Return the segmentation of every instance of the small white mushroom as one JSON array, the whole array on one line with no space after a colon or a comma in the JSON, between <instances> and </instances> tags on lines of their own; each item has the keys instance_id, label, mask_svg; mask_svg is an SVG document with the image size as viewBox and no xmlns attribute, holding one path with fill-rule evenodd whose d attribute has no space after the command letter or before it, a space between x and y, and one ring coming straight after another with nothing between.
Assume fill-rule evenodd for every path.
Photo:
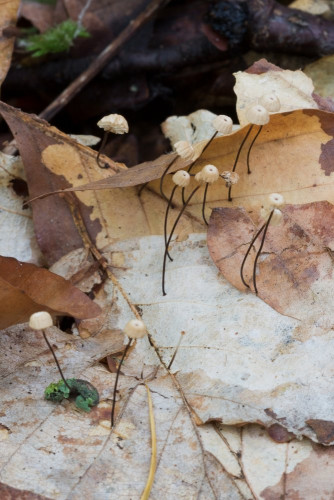
<instances>
[{"instance_id":1,"label":"small white mushroom","mask_svg":"<svg viewBox=\"0 0 334 500\"><path fill-rule=\"evenodd\" d=\"M198 176L202 181L211 184L215 182L219 179L219 172L217 168L213 165L207 164L209 165L204 166L200 173L200 176ZM196 177L195 175L195 179L197 180Z\"/></svg>"},{"instance_id":2,"label":"small white mushroom","mask_svg":"<svg viewBox=\"0 0 334 500\"><path fill-rule=\"evenodd\" d=\"M274 94L264 94L259 100L259 104L264 107L267 111L271 113L277 112L281 109L281 104L279 98Z\"/></svg>"},{"instance_id":3,"label":"small white mushroom","mask_svg":"<svg viewBox=\"0 0 334 500\"><path fill-rule=\"evenodd\" d=\"M228 116L224 115L218 115L212 122L213 127L220 133L224 135L230 134L232 131L233 123L232 119Z\"/></svg>"},{"instance_id":4,"label":"small white mushroom","mask_svg":"<svg viewBox=\"0 0 334 500\"><path fill-rule=\"evenodd\" d=\"M194 150L192 145L187 141L179 141L174 144L174 148L178 155L182 158L186 160L191 160L194 154Z\"/></svg>"},{"instance_id":5,"label":"small white mushroom","mask_svg":"<svg viewBox=\"0 0 334 500\"><path fill-rule=\"evenodd\" d=\"M131 339L137 339L142 338L147 334L147 330L145 325L143 321L136 319L132 319L134 320L131 320L125 325L124 329L124 333Z\"/></svg>"},{"instance_id":6,"label":"small white mushroom","mask_svg":"<svg viewBox=\"0 0 334 500\"><path fill-rule=\"evenodd\" d=\"M270 118L269 119L269 114L266 108L261 105L258 104L247 109L246 113L246 117L249 123L255 125L264 125L268 123Z\"/></svg>"},{"instance_id":7,"label":"small white mushroom","mask_svg":"<svg viewBox=\"0 0 334 500\"><path fill-rule=\"evenodd\" d=\"M128 123L127 122L125 118L121 115L117 114L112 114L105 116L96 124L101 128L103 129L107 132L111 132L115 134L123 134L128 133L129 129Z\"/></svg>"},{"instance_id":8,"label":"small white mushroom","mask_svg":"<svg viewBox=\"0 0 334 500\"><path fill-rule=\"evenodd\" d=\"M172 179L175 185L182 187L186 187L189 185L190 181L190 177L189 173L183 170L179 170L173 175Z\"/></svg>"},{"instance_id":9,"label":"small white mushroom","mask_svg":"<svg viewBox=\"0 0 334 500\"><path fill-rule=\"evenodd\" d=\"M53 326L53 321L51 316L48 312L44 311L34 313L30 316L29 323L29 327L34 330L43 330L52 326Z\"/></svg>"}]
</instances>

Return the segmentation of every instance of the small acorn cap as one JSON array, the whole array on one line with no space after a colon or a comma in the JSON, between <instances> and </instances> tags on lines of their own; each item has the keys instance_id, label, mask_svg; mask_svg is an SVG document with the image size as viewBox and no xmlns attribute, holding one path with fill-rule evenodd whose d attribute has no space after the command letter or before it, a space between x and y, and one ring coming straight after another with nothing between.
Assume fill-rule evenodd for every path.
<instances>
[{"instance_id":1,"label":"small acorn cap","mask_svg":"<svg viewBox=\"0 0 334 500\"><path fill-rule=\"evenodd\" d=\"M271 113L277 112L281 109L281 104L279 98L274 94L263 94L259 100L259 104L263 106L267 111Z\"/></svg>"},{"instance_id":2,"label":"small acorn cap","mask_svg":"<svg viewBox=\"0 0 334 500\"><path fill-rule=\"evenodd\" d=\"M179 141L174 144L174 148L178 155L182 158L186 160L191 160L194 154L194 149L192 145L187 141Z\"/></svg>"},{"instance_id":3,"label":"small acorn cap","mask_svg":"<svg viewBox=\"0 0 334 500\"><path fill-rule=\"evenodd\" d=\"M136 319L132 319L134 320L130 320L125 326L124 329L124 333L131 339L136 339L143 338L147 333L146 327L143 321Z\"/></svg>"},{"instance_id":4,"label":"small acorn cap","mask_svg":"<svg viewBox=\"0 0 334 500\"><path fill-rule=\"evenodd\" d=\"M50 327L53 326L53 321L51 316L48 312L44 311L34 313L30 316L29 323L29 327L34 330L42 330Z\"/></svg>"},{"instance_id":5,"label":"small acorn cap","mask_svg":"<svg viewBox=\"0 0 334 500\"><path fill-rule=\"evenodd\" d=\"M270 118L268 112L265 107L262 106L258 104L247 109L246 113L246 117L249 123L255 125L264 125L268 123Z\"/></svg>"},{"instance_id":6,"label":"small acorn cap","mask_svg":"<svg viewBox=\"0 0 334 500\"><path fill-rule=\"evenodd\" d=\"M183 170L179 170L173 175L172 179L175 185L182 187L186 187L189 185L190 181L190 177L189 173Z\"/></svg>"},{"instance_id":7,"label":"small acorn cap","mask_svg":"<svg viewBox=\"0 0 334 500\"><path fill-rule=\"evenodd\" d=\"M107 132L111 132L117 134L123 134L128 133L129 129L129 128L128 124L126 120L122 115L116 114L112 114L105 116L96 124L101 128L103 129Z\"/></svg>"},{"instance_id":8,"label":"small acorn cap","mask_svg":"<svg viewBox=\"0 0 334 500\"><path fill-rule=\"evenodd\" d=\"M233 122L231 118L229 116L225 115L218 115L212 122L213 127L220 133L224 135L230 134L232 132Z\"/></svg>"},{"instance_id":9,"label":"small acorn cap","mask_svg":"<svg viewBox=\"0 0 334 500\"><path fill-rule=\"evenodd\" d=\"M204 166L200 173L201 173L201 177L200 175L201 180L205 182L210 184L213 183L218 180L219 176L219 172L217 168L213 165L209 164L205 166Z\"/></svg>"},{"instance_id":10,"label":"small acorn cap","mask_svg":"<svg viewBox=\"0 0 334 500\"><path fill-rule=\"evenodd\" d=\"M237 172L229 171L223 171L221 175L221 176L227 183L231 185L236 184L239 180L240 177L238 173Z\"/></svg>"},{"instance_id":11,"label":"small acorn cap","mask_svg":"<svg viewBox=\"0 0 334 500\"><path fill-rule=\"evenodd\" d=\"M277 193L273 193L269 195L269 203L272 208L278 208L282 207L285 203L284 197L281 194Z\"/></svg>"}]
</instances>

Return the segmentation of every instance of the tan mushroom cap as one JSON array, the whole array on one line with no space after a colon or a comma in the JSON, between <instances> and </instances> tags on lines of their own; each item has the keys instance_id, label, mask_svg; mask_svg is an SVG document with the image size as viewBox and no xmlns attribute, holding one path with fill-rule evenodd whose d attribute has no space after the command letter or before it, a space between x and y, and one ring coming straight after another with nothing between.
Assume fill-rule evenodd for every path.
<instances>
[{"instance_id":1,"label":"tan mushroom cap","mask_svg":"<svg viewBox=\"0 0 334 500\"><path fill-rule=\"evenodd\" d=\"M190 177L189 173L183 170L179 170L173 175L172 179L175 185L182 187L186 187L189 185L190 181Z\"/></svg>"},{"instance_id":2,"label":"tan mushroom cap","mask_svg":"<svg viewBox=\"0 0 334 500\"><path fill-rule=\"evenodd\" d=\"M137 339L142 338L147 334L147 330L145 325L143 321L136 319L132 319L134 320L131 320L126 324L124 328L124 332L129 338L133 339Z\"/></svg>"},{"instance_id":3,"label":"tan mushroom cap","mask_svg":"<svg viewBox=\"0 0 334 500\"><path fill-rule=\"evenodd\" d=\"M125 118L121 115L117 114L112 114L105 116L96 124L101 128L103 129L107 132L111 132L117 134L123 134L128 133L129 129L128 123L127 122Z\"/></svg>"},{"instance_id":4,"label":"tan mushroom cap","mask_svg":"<svg viewBox=\"0 0 334 500\"><path fill-rule=\"evenodd\" d=\"M218 115L212 122L213 127L220 133L224 135L230 134L232 131L233 126L233 122L231 118L229 116L225 115Z\"/></svg>"},{"instance_id":5,"label":"tan mushroom cap","mask_svg":"<svg viewBox=\"0 0 334 500\"><path fill-rule=\"evenodd\" d=\"M44 311L40 311L40 312L33 313L30 317L29 322L29 327L34 330L42 330L50 327L53 326L53 321L51 316L48 312Z\"/></svg>"},{"instance_id":6,"label":"tan mushroom cap","mask_svg":"<svg viewBox=\"0 0 334 500\"><path fill-rule=\"evenodd\" d=\"M178 155L182 158L187 160L191 160L194 154L194 149L192 145L187 141L179 141L174 144L174 148Z\"/></svg>"},{"instance_id":7,"label":"tan mushroom cap","mask_svg":"<svg viewBox=\"0 0 334 500\"><path fill-rule=\"evenodd\" d=\"M259 104L263 106L268 112L277 112L281 109L281 104L279 98L274 94L264 94L259 100Z\"/></svg>"},{"instance_id":8,"label":"tan mushroom cap","mask_svg":"<svg viewBox=\"0 0 334 500\"><path fill-rule=\"evenodd\" d=\"M264 125L268 123L270 118L269 115L268 111L262 106L258 104L249 108L246 112L246 117L249 123L255 125Z\"/></svg>"}]
</instances>

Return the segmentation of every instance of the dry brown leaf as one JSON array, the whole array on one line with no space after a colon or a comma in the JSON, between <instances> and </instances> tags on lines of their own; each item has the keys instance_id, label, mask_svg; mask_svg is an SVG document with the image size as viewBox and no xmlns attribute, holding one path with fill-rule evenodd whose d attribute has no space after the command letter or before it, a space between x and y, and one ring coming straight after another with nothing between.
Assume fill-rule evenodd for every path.
<instances>
[{"instance_id":1,"label":"dry brown leaf","mask_svg":"<svg viewBox=\"0 0 334 500\"><path fill-rule=\"evenodd\" d=\"M13 258L0 256L0 329L4 329L11 325L26 322L32 313L42 310L47 310L54 314L60 314L73 316L80 319L94 317L98 315L101 311L98 305L89 299L86 295L63 278L43 268L39 268L33 264L23 263Z\"/></svg>"},{"instance_id":2,"label":"dry brown leaf","mask_svg":"<svg viewBox=\"0 0 334 500\"><path fill-rule=\"evenodd\" d=\"M252 175L247 175L246 157L248 147L244 148L236 170L240 175L240 181L232 188L233 202L227 202L227 190L222 181L210 186L208 193L208 207L233 206L243 206L247 210L258 210L266 201L269 194L273 192L282 193L288 203L305 203L324 200L334 202L333 176L334 166L332 150L334 142L334 114L318 110L298 110L293 112L272 115L269 125L265 125L252 150L251 159ZM116 175L111 178L82 186L75 189L106 189L120 186L133 185L156 179L149 188L158 194L161 175L173 155L167 155L152 162L148 162ZM228 136L215 139L200 159L194 173L207 163L215 164L220 171L231 170L238 149L247 131L246 127ZM199 192L194 197L187 212L193 219L200 223L203 193ZM173 185L169 175L164 185L166 193L170 194ZM171 168L172 172L187 165L183 159ZM176 196L175 200L180 202L180 197ZM163 224L160 218L160 228ZM160 207L162 211L165 204Z\"/></svg>"},{"instance_id":3,"label":"dry brown leaf","mask_svg":"<svg viewBox=\"0 0 334 500\"><path fill-rule=\"evenodd\" d=\"M20 0L11 0L3 2L0 12L0 86L5 79L7 74L10 67L13 49L14 47L15 37L3 32L15 26L18 9L20 4Z\"/></svg>"},{"instance_id":4,"label":"dry brown leaf","mask_svg":"<svg viewBox=\"0 0 334 500\"><path fill-rule=\"evenodd\" d=\"M258 261L256 282L258 290L258 296L281 313L323 328L331 328L333 321L332 308L334 293L333 283L334 255L334 206L326 201L301 205L289 205L283 208L283 222L277 226L270 225L267 234L261 255ZM241 280L240 273L241 264L252 239L264 221L260 220L258 224L254 224L252 220L243 209L223 208L214 210L210 218L207 241L211 257L224 277L239 290L248 291ZM244 271L245 281L253 288L252 277L254 260L261 243L261 237L255 243L245 264Z\"/></svg>"}]
</instances>

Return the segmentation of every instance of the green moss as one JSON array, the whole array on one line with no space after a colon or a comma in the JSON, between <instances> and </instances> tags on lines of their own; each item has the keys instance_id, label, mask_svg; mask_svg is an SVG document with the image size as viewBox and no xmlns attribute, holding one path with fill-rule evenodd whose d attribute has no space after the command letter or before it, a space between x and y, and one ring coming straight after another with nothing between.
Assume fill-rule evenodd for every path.
<instances>
[{"instance_id":1,"label":"green moss","mask_svg":"<svg viewBox=\"0 0 334 500\"><path fill-rule=\"evenodd\" d=\"M70 19L69 19L43 33L30 35L23 40L21 40L27 51L32 52L32 57L38 57L52 53L58 53L68 51L73 44L75 38L79 37L86 38L91 36L84 27L78 25L78 23Z\"/></svg>"},{"instance_id":2,"label":"green moss","mask_svg":"<svg viewBox=\"0 0 334 500\"><path fill-rule=\"evenodd\" d=\"M64 398L67 399L71 396L76 396L75 403L78 408L88 412L90 411L92 407L97 405L99 401L99 396L98 392L92 384L84 380L72 378L74 379L66 379L69 389L62 380L56 383L51 383L45 390L44 395L47 400L55 402L61 402Z\"/></svg>"}]
</instances>

